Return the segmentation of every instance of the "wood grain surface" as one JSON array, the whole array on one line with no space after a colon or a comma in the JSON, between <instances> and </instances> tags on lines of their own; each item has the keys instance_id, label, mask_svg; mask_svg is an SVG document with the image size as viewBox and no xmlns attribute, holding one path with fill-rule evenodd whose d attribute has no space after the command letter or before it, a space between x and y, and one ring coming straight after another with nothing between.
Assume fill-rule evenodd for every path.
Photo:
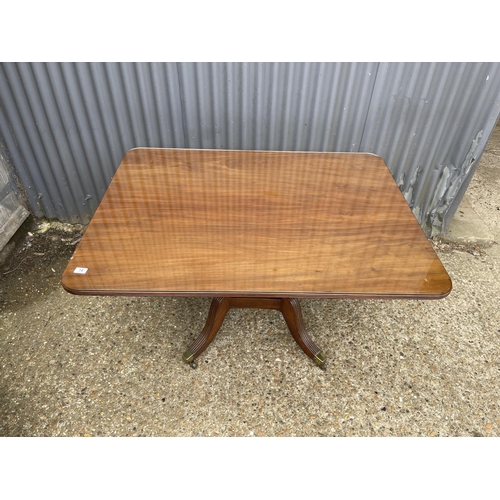
<instances>
[{"instance_id":1,"label":"wood grain surface","mask_svg":"<svg viewBox=\"0 0 500 500\"><path fill-rule=\"evenodd\" d=\"M381 158L370 154L209 150L137 148L126 153L104 197L63 275L62 284L71 293L95 295L162 295L185 296L399 298L442 298L451 291L451 281ZM86 274L75 274L76 267L88 268Z\"/></svg>"}]
</instances>

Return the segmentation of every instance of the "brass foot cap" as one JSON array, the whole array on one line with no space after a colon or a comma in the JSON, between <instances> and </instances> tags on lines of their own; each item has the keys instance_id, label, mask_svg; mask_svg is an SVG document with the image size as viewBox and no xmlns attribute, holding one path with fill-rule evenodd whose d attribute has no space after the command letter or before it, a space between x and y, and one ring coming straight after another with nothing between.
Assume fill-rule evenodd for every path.
<instances>
[{"instance_id":1,"label":"brass foot cap","mask_svg":"<svg viewBox=\"0 0 500 500\"><path fill-rule=\"evenodd\" d=\"M194 360L194 354L190 348L188 347L184 353L183 356L183 360L187 363L189 363Z\"/></svg>"},{"instance_id":2,"label":"brass foot cap","mask_svg":"<svg viewBox=\"0 0 500 500\"><path fill-rule=\"evenodd\" d=\"M320 352L316 354L314 360L316 364L320 366L320 367L324 365L326 361L326 358L323 352L321 350Z\"/></svg>"}]
</instances>

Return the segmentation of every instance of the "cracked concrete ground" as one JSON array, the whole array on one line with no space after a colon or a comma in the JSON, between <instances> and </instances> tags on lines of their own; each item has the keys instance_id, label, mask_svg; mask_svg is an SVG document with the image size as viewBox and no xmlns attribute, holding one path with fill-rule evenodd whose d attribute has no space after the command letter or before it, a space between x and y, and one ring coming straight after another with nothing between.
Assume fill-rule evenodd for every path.
<instances>
[{"instance_id":1,"label":"cracked concrete ground","mask_svg":"<svg viewBox=\"0 0 500 500\"><path fill-rule=\"evenodd\" d=\"M500 436L500 319L498 298L500 294L500 138L498 127L467 192L471 205L495 238L491 244L434 241L436 250L453 281L453 293L440 301L395 301L301 300L307 330L328 356L327 371L321 371L305 356L290 336L278 311L231 310L214 342L200 357L197 371L182 362L181 356L186 346L202 328L211 299L189 298L144 298L80 297L65 293L59 280L83 228L64 225L40 225L40 221L28 220L14 237L15 249L0 269L0 436Z\"/></svg>"}]
</instances>

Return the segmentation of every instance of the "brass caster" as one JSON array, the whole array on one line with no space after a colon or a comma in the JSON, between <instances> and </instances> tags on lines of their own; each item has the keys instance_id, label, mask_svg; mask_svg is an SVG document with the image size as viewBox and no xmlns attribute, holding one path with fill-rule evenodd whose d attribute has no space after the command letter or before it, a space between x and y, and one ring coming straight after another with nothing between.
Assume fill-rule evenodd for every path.
<instances>
[{"instance_id":1,"label":"brass caster","mask_svg":"<svg viewBox=\"0 0 500 500\"><path fill-rule=\"evenodd\" d=\"M326 364L321 364L323 365L318 365L319 367L322 371L326 371Z\"/></svg>"},{"instance_id":2,"label":"brass caster","mask_svg":"<svg viewBox=\"0 0 500 500\"><path fill-rule=\"evenodd\" d=\"M183 360L187 363L194 361L194 354L190 348L188 347L184 353L183 354Z\"/></svg>"},{"instance_id":3,"label":"brass caster","mask_svg":"<svg viewBox=\"0 0 500 500\"><path fill-rule=\"evenodd\" d=\"M195 369L199 366L198 365L194 357L195 356L191 349L188 347L184 353L183 356L183 360L191 366L191 368Z\"/></svg>"},{"instance_id":4,"label":"brass caster","mask_svg":"<svg viewBox=\"0 0 500 500\"><path fill-rule=\"evenodd\" d=\"M314 361L320 368L324 370L326 369L325 366L326 358L323 352L321 351L315 355Z\"/></svg>"}]
</instances>

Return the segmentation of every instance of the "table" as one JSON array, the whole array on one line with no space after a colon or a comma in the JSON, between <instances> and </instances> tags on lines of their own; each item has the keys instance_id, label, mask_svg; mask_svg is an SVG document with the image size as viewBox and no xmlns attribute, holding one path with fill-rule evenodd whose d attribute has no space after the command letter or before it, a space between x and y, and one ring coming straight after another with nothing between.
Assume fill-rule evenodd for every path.
<instances>
[{"instance_id":1,"label":"table","mask_svg":"<svg viewBox=\"0 0 500 500\"><path fill-rule=\"evenodd\" d=\"M305 353L321 367L325 366L325 355L306 332L298 298L351 299L437 299L445 297L451 290L451 280L415 218L383 160L372 154L136 148L127 152L62 277L62 286L70 293L86 295L183 296L213 297L205 326L199 336L186 350L182 358L195 367L195 360L214 339L229 308L248 307L280 310L293 337Z\"/></svg>"}]
</instances>

